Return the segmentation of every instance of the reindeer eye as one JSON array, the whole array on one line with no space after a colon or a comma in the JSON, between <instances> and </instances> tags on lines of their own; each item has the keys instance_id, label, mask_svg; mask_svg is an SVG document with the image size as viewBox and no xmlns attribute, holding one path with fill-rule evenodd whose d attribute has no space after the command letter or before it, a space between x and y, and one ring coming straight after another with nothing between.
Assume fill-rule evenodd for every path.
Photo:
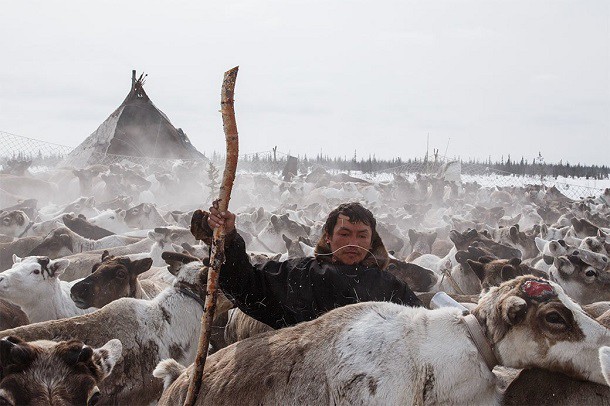
<instances>
[{"instance_id":1,"label":"reindeer eye","mask_svg":"<svg viewBox=\"0 0 610 406\"><path fill-rule=\"evenodd\" d=\"M116 272L115 276L120 279L122 279L126 278L126 272L122 270L120 270Z\"/></svg>"},{"instance_id":2,"label":"reindeer eye","mask_svg":"<svg viewBox=\"0 0 610 406\"><path fill-rule=\"evenodd\" d=\"M111 216L110 219L113 220L116 218L113 216Z\"/></svg>"},{"instance_id":3,"label":"reindeer eye","mask_svg":"<svg viewBox=\"0 0 610 406\"><path fill-rule=\"evenodd\" d=\"M76 209L80 209L81 205L80 207L80 204L75 204L74 208Z\"/></svg>"},{"instance_id":4,"label":"reindeer eye","mask_svg":"<svg viewBox=\"0 0 610 406\"><path fill-rule=\"evenodd\" d=\"M35 269L35 270L31 272L37 275L41 273L40 272L38 269Z\"/></svg>"},{"instance_id":5,"label":"reindeer eye","mask_svg":"<svg viewBox=\"0 0 610 406\"><path fill-rule=\"evenodd\" d=\"M545 321L551 324L558 324L565 325L566 323L562 316L557 312L551 312L545 315Z\"/></svg>"},{"instance_id":6,"label":"reindeer eye","mask_svg":"<svg viewBox=\"0 0 610 406\"><path fill-rule=\"evenodd\" d=\"M133 211L133 214L137 214L138 212L137 208L136 210L135 208Z\"/></svg>"},{"instance_id":7,"label":"reindeer eye","mask_svg":"<svg viewBox=\"0 0 610 406\"><path fill-rule=\"evenodd\" d=\"M592 277L597 276L597 272L595 270L591 269L590 269L586 271L585 274L588 277Z\"/></svg>"}]
</instances>

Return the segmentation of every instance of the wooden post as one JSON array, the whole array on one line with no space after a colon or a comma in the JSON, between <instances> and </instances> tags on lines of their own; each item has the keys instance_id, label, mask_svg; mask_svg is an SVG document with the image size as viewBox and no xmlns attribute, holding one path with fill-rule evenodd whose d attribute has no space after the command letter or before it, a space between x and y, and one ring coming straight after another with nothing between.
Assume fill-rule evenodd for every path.
<instances>
[{"instance_id":1,"label":"wooden post","mask_svg":"<svg viewBox=\"0 0 610 406\"><path fill-rule=\"evenodd\" d=\"M184 405L189 406L194 405L201 387L204 368L208 350L212 322L216 306L217 296L217 285L220 269L225 260L224 249L225 234L224 225L214 230L208 274L206 297L198 348L193 374L188 390ZM219 193L219 199L213 203L221 213L227 210L236 170L238 158L238 136L234 108L234 90L238 67L225 72L221 93L221 110L226 143L226 160L222 183Z\"/></svg>"}]
</instances>

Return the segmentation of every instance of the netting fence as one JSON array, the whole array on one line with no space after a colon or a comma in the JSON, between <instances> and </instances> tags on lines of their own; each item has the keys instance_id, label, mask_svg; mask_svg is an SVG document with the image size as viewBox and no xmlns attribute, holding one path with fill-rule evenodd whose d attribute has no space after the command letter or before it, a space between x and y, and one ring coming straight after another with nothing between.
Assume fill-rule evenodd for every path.
<instances>
[{"instance_id":1,"label":"netting fence","mask_svg":"<svg viewBox=\"0 0 610 406\"><path fill-rule=\"evenodd\" d=\"M70 155L73 147L47 142L0 131L0 164L3 170L20 163L27 162L31 168L64 166L77 168L93 164L102 164L109 165L115 163L165 167L176 162L209 165L210 163L220 170L224 167L224 156L216 153L199 159L179 160L95 153L90 155L85 159ZM473 181L483 186L511 187L524 187L528 185L537 185L554 186L566 196L575 200L590 196L598 196L604 189L596 185L584 185L561 178L555 178L542 173L538 176L528 176L505 172L476 164L459 163L459 179L464 183ZM297 156L297 174L305 174L319 166L333 174L344 173L373 182L391 182L398 176L412 180L418 175L446 176L449 166L448 162L439 161L418 160L388 168L388 163L367 166L366 170L349 169L344 161L339 164L330 160L322 162ZM275 174L281 176L291 155L274 150L240 155L238 171L246 172Z\"/></svg>"}]
</instances>

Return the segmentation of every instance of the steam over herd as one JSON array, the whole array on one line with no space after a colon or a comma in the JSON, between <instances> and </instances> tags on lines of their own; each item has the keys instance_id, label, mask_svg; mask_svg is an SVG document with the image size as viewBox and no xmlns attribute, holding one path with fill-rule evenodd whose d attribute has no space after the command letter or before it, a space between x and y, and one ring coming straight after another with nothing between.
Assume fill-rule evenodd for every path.
<instances>
[{"instance_id":1,"label":"steam over herd","mask_svg":"<svg viewBox=\"0 0 610 406\"><path fill-rule=\"evenodd\" d=\"M253 263L313 255L327 214L342 202L359 201L376 215L378 231L392 256L385 270L408 284L428 307L434 292L445 291L470 310L470 316L453 307L413 308L386 302L365 302L338 308L314 320L276 331L240 312L221 294L198 405L293 404L395 405L404 404L610 404L610 265L610 190L574 202L555 189L538 186L503 188L448 182L434 176L395 176L392 182L373 182L316 168L305 175L287 175L238 173L230 205ZM169 162L147 167L127 163L33 172L25 166L5 167L0 179L0 405L45 404L181 404L184 400L196 352L205 295L209 247L194 239L189 228L194 209L207 209L214 195L205 165L186 162ZM473 327L484 339L478 342Z\"/></svg>"}]
</instances>

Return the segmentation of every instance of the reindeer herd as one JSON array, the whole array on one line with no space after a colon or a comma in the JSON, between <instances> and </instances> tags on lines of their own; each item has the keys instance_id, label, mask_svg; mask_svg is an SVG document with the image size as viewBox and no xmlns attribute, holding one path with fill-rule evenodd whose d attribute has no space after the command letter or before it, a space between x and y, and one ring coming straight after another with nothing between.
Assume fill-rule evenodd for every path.
<instances>
[{"instance_id":1,"label":"reindeer herd","mask_svg":"<svg viewBox=\"0 0 610 406\"><path fill-rule=\"evenodd\" d=\"M556 189L538 185L504 188L448 182L434 176L394 176L393 181L375 182L316 168L305 174L280 177L273 174L238 173L230 206L254 263L313 255L326 215L340 203L357 200L375 213L379 232L390 255L386 271L409 284L427 307L434 293L445 291L469 310L468 314L455 308L412 308L384 302L368 302L337 308L312 321L276 331L246 315L220 294L203 381L197 404L364 404L368 405L429 404L610 404L610 264L610 191L572 201ZM197 346L206 288L209 248L190 233L190 219L195 208L206 208L215 192L200 163L168 162L146 167L127 163L35 171L26 165L6 166L0 176L0 405L63 404L176 405L184 402Z\"/></svg>"}]
</instances>

